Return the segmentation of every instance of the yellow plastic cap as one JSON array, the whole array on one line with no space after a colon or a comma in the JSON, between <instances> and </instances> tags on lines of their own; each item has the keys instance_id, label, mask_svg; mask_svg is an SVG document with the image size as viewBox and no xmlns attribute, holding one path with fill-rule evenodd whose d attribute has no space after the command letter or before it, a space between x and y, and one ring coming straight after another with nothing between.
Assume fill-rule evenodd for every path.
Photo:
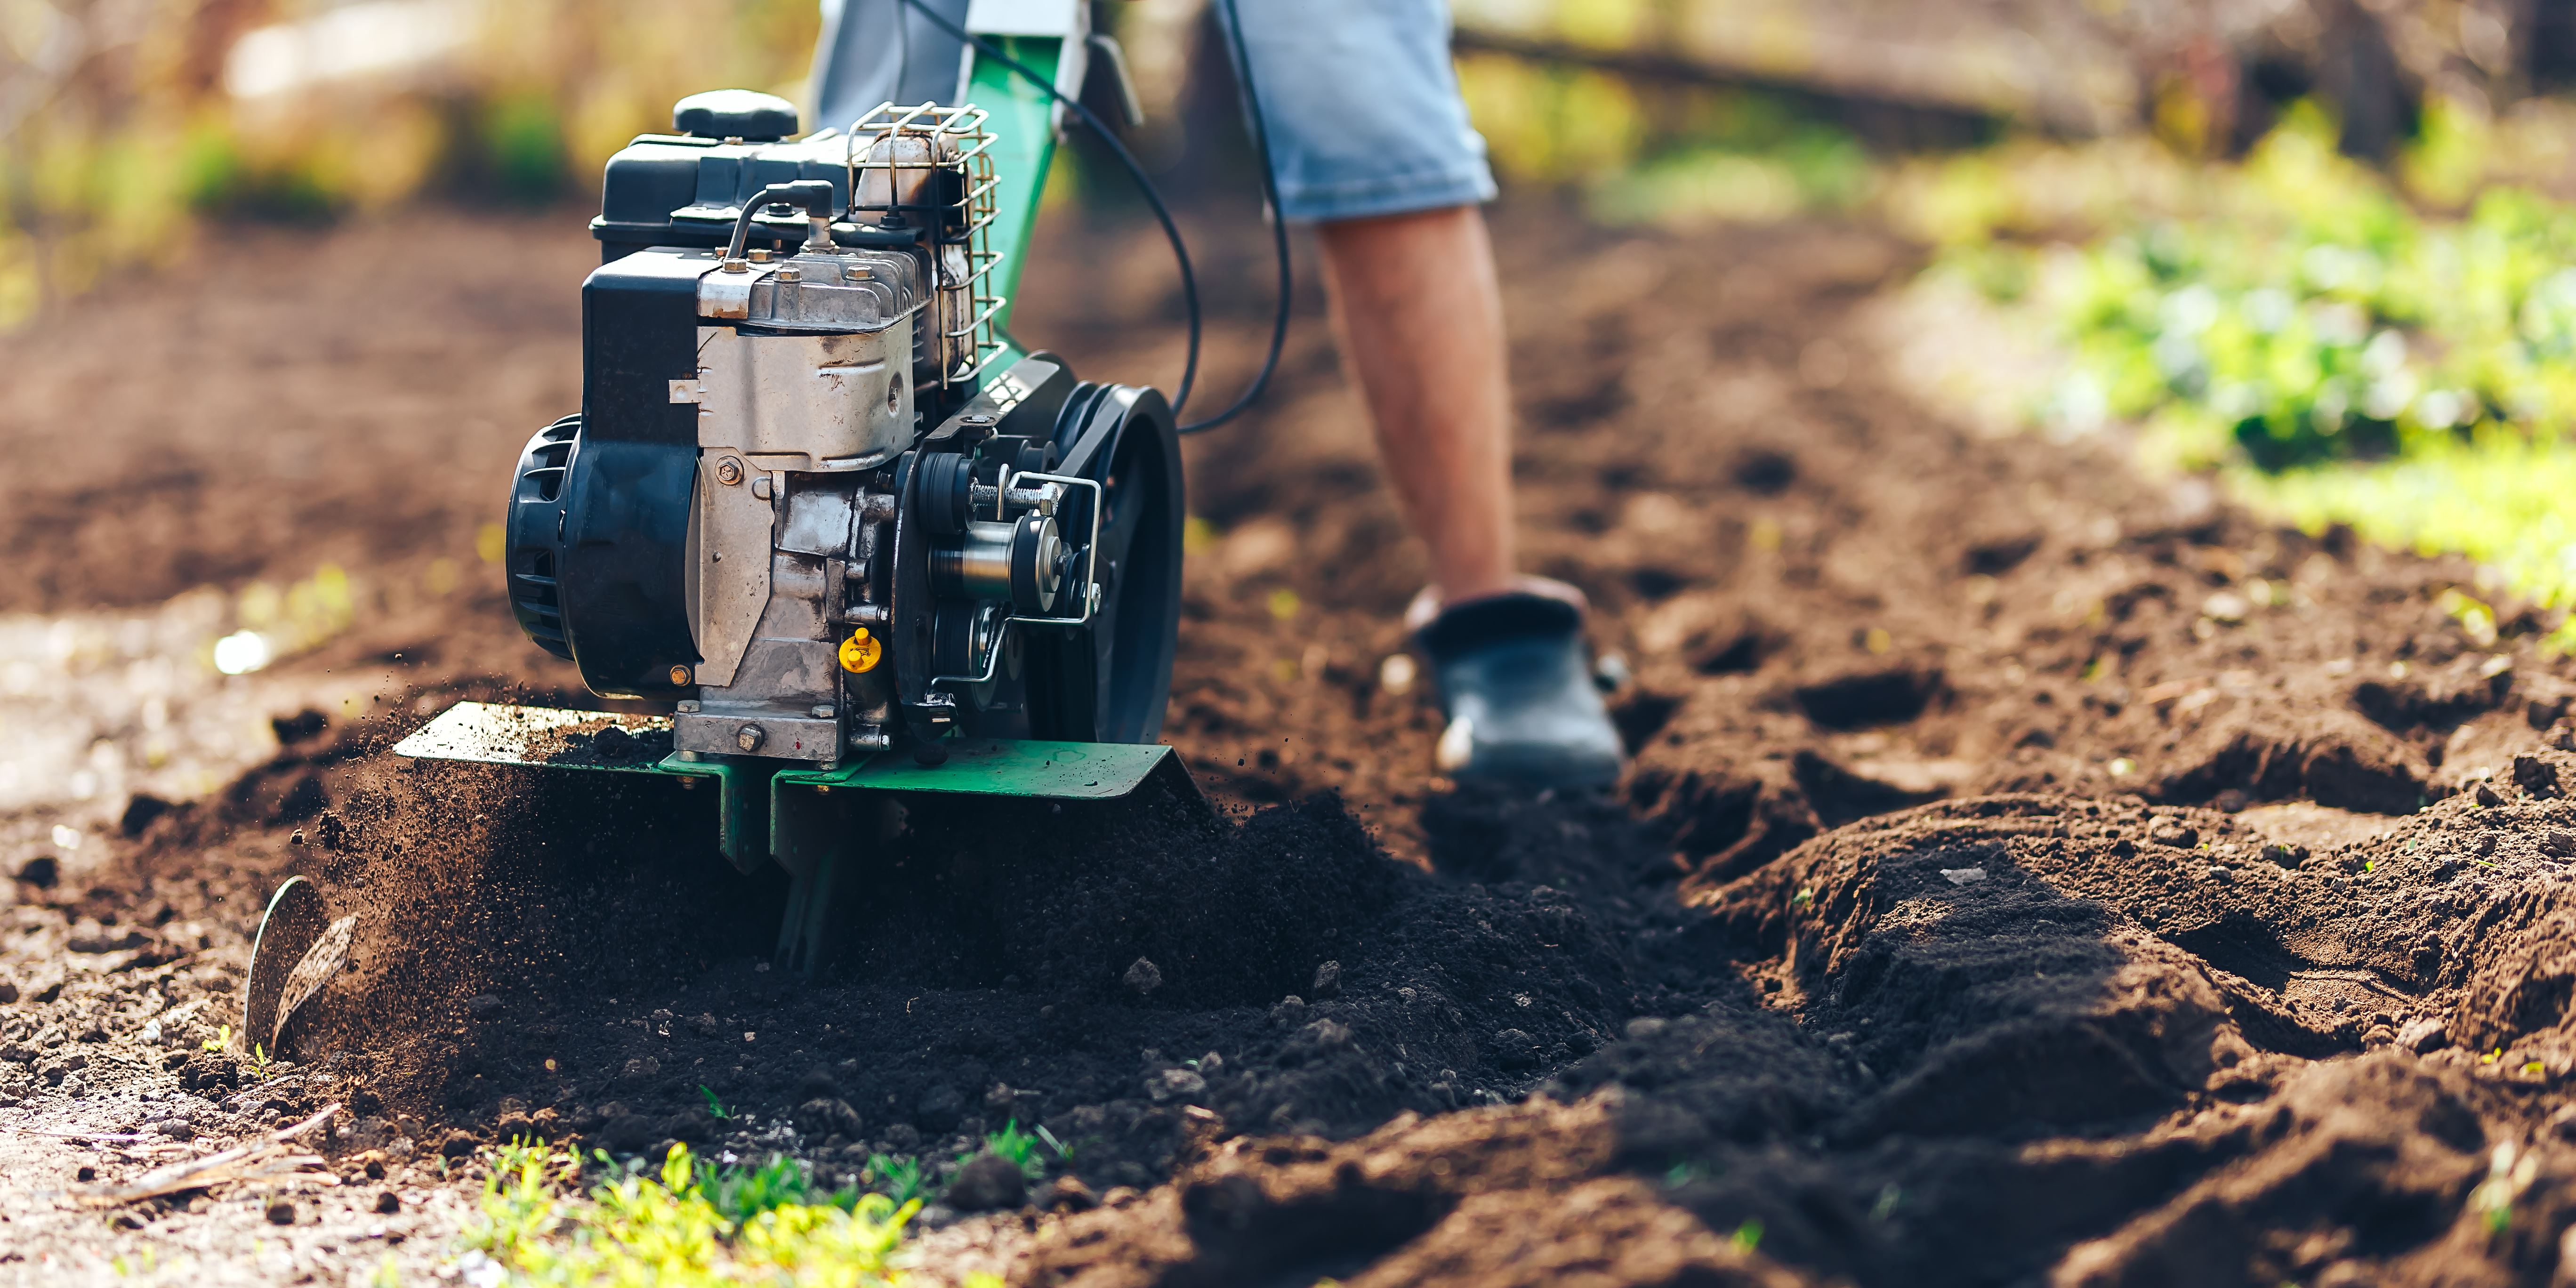
<instances>
[{"instance_id":1,"label":"yellow plastic cap","mask_svg":"<svg viewBox=\"0 0 2576 1288\"><path fill-rule=\"evenodd\" d=\"M854 673L865 673L875 668L883 658L883 644L873 637L867 628L860 627L838 647L838 661L845 670Z\"/></svg>"}]
</instances>

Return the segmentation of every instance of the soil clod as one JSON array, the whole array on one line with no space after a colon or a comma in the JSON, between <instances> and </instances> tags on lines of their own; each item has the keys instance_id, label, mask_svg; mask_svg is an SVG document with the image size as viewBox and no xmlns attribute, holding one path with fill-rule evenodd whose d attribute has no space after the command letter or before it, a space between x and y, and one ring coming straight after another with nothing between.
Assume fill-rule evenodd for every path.
<instances>
[{"instance_id":1,"label":"soil clod","mask_svg":"<svg viewBox=\"0 0 2576 1288\"><path fill-rule=\"evenodd\" d=\"M983 1152L961 1166L945 1193L944 1202L962 1212L976 1212L1020 1207L1026 1199L1026 1178L1018 1165L996 1154Z\"/></svg>"}]
</instances>

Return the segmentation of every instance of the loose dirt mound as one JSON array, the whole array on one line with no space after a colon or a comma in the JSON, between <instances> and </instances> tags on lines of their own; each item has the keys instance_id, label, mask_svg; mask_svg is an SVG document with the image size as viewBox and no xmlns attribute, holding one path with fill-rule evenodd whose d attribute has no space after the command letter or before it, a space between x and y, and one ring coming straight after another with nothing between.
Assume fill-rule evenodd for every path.
<instances>
[{"instance_id":1,"label":"loose dirt mound","mask_svg":"<svg viewBox=\"0 0 2576 1288\"><path fill-rule=\"evenodd\" d=\"M300 742L221 800L144 820L122 874L85 890L23 886L29 963L84 943L135 955L124 973L29 966L11 1095L197 1090L177 1111L207 1132L344 1094L366 1118L344 1149L399 1138L460 1151L524 1131L640 1154L676 1138L743 1155L790 1150L839 1179L879 1152L949 1164L1007 1121L1048 1127L1064 1216L1004 1249L1029 1283L1797 1284L2546 1282L2576 1203L2576 1021L2576 761L2568 756L2569 667L2538 652L2539 613L2459 614L2473 570L2258 525L2193 483L2142 482L2108 445L1975 440L1933 422L1875 382L1848 313L1908 266L1903 249L1859 229L1795 228L1698 241L1591 234L1569 255L1561 213L1529 209L1502 223L1523 398L1523 495L1535 566L1584 586L1636 679L1615 702L1637 762L1614 796L1518 800L1455 791L1431 775L1432 719L1383 665L1417 576L1317 327L1302 333L1261 423L1192 444L1193 507L1212 527L1194 550L1171 733L1218 809L1177 794L1119 807L914 807L853 884L839 962L817 986L764 969L784 882L736 876L715 854L712 800L665 781L399 765L376 750L442 701L524 686L575 701L565 671L513 642L488 589L362 627L308 664L396 654L420 683L389 717ZM226 984L259 893L294 870L366 917L355 969L303 1020L282 1074L145 1046L121 1018ZM1154 374L1173 358L1157 301L1123 288L1148 260L1059 232L1020 319L1088 373ZM295 509L293 549L242 536L219 566L269 569L364 526L323 506ZM501 466L560 390L531 388L455 446ZM524 282L475 225L404 229L462 272ZM61 553L27 602L66 603L103 544ZM317 488L363 498L397 476L338 457Z\"/></svg>"}]
</instances>

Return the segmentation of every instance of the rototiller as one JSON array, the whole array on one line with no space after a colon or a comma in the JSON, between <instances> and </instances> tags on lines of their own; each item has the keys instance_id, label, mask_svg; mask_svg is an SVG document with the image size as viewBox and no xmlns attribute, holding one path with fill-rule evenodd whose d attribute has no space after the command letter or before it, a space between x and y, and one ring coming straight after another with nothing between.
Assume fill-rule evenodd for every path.
<instances>
[{"instance_id":1,"label":"rototiller","mask_svg":"<svg viewBox=\"0 0 2576 1288\"><path fill-rule=\"evenodd\" d=\"M677 105L673 134L641 136L607 163L601 213L590 225L604 259L584 284L584 405L529 440L511 485L505 558L510 602L523 631L606 697L669 705L667 716L459 703L395 748L405 756L716 780L725 855L746 874L774 859L792 878L780 963L816 967L838 862L876 839L866 801L906 791L1083 800L1126 796L1159 770L1187 782L1158 738L1169 688L1181 585L1183 483L1173 409L1154 388L1079 381L1063 361L1014 340L1010 310L1064 111L1078 107L1087 64L1125 84L1114 46L1089 32L1078 0L975 0L947 53L905 47L888 61L886 102L854 121L803 135L787 101L738 89L695 95ZM957 70L949 100L900 106L894 92L920 83L925 56Z\"/></svg>"}]
</instances>

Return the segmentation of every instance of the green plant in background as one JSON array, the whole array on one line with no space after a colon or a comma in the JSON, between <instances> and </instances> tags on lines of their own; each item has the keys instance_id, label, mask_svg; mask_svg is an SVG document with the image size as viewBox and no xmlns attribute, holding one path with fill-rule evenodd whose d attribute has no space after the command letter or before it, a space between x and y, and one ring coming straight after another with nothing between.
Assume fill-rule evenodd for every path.
<instances>
[{"instance_id":1,"label":"green plant in background","mask_svg":"<svg viewBox=\"0 0 2576 1288\"><path fill-rule=\"evenodd\" d=\"M825 1192L814 1187L810 1167L795 1158L777 1154L762 1164L721 1166L705 1158L696 1158L689 1191L708 1202L719 1214L738 1225L766 1211L787 1206L828 1206L854 1212L863 1192L854 1186Z\"/></svg>"},{"instance_id":2,"label":"green plant in background","mask_svg":"<svg viewBox=\"0 0 2576 1288\"><path fill-rule=\"evenodd\" d=\"M115 21L61 22L43 4L24 9L33 27L17 32L0 6L0 74L13 92L0 98L0 332L24 324L49 301L76 297L130 265L167 262L189 252L200 214L309 222L387 206L435 188L476 201L534 202L563 199L593 181L602 160L638 132L669 128L669 105L681 95L724 83L797 92L820 18L813 0L734 0L712 12L701 0L628 0L608 10L586 0L467 0L462 23L441 19L452 45L417 62L330 68L327 59L293 59L292 76L236 77L235 57L266 23L289 44L315 45L290 24L351 20L330 5L225 3L219 0L133 0ZM12 33L49 50L44 66L12 59Z\"/></svg>"},{"instance_id":3,"label":"green plant in background","mask_svg":"<svg viewBox=\"0 0 2576 1288\"><path fill-rule=\"evenodd\" d=\"M1878 165L1850 132L1800 111L1776 94L1745 88L1637 82L1603 70L1553 64L1503 53L1469 52L1459 58L1460 85L1500 174L1530 184L1574 186L1585 194L1591 215L1613 225L1646 223L1685 228L1720 222L1770 222L1817 210L1849 210L1866 200L1878 182ZM1636 14L1620 20L1607 5L1569 7L1568 16L1596 9L1602 26L1576 43L1616 48Z\"/></svg>"},{"instance_id":4,"label":"green plant in background","mask_svg":"<svg viewBox=\"0 0 2576 1288\"><path fill-rule=\"evenodd\" d=\"M524 204L539 205L559 197L572 184L562 111L549 95L522 90L501 97L484 107L479 129L481 153L486 159L494 187L504 197Z\"/></svg>"},{"instance_id":5,"label":"green plant in background","mask_svg":"<svg viewBox=\"0 0 2576 1288\"><path fill-rule=\"evenodd\" d=\"M1072 1150L1060 1142L1041 1124L1033 1134L1021 1131L1014 1119L1007 1121L1003 1131L986 1134L983 1150L1010 1161L1032 1180L1043 1179L1047 1166L1046 1156L1040 1152L1042 1147L1060 1161L1070 1161ZM959 1159L971 1158L971 1153Z\"/></svg>"},{"instance_id":6,"label":"green plant in background","mask_svg":"<svg viewBox=\"0 0 2576 1288\"><path fill-rule=\"evenodd\" d=\"M880 1188L878 1192L900 1205L916 1203L926 1196L924 1170L918 1158L907 1156L891 1156L880 1153L871 1156L863 1172L863 1177Z\"/></svg>"},{"instance_id":7,"label":"green plant in background","mask_svg":"<svg viewBox=\"0 0 2576 1288\"><path fill-rule=\"evenodd\" d=\"M2078 432L2117 418L2142 425L2141 448L2152 464L2224 472L2246 498L2314 531L2339 521L2386 545L2467 555L2498 570L2511 588L2548 606L2576 602L2576 492L2576 217L2576 207L2521 186L2476 185L2509 166L2461 141L2493 138L2438 111L2397 170L2408 187L2335 154L2332 123L2303 105L2236 166L2197 167L2124 144L2066 150L2012 149L1901 178L1890 190L1893 215L1941 244L1932 273L1969 283L1997 307L2038 317L2075 361L2033 407L2038 420ZM2117 168L2077 154L2097 150L2134 162Z\"/></svg>"},{"instance_id":8,"label":"green plant in background","mask_svg":"<svg viewBox=\"0 0 2576 1288\"><path fill-rule=\"evenodd\" d=\"M469 1249L499 1266L512 1282L531 1284L734 1284L748 1281L804 1285L884 1285L902 1278L894 1260L920 1202L849 1191L817 1198L801 1165L788 1158L749 1168L713 1166L676 1146L657 1174L615 1171L584 1194L579 1160L537 1145L515 1143L492 1154L478 1220L464 1240ZM984 1276L971 1282L990 1288L999 1282Z\"/></svg>"}]
</instances>

